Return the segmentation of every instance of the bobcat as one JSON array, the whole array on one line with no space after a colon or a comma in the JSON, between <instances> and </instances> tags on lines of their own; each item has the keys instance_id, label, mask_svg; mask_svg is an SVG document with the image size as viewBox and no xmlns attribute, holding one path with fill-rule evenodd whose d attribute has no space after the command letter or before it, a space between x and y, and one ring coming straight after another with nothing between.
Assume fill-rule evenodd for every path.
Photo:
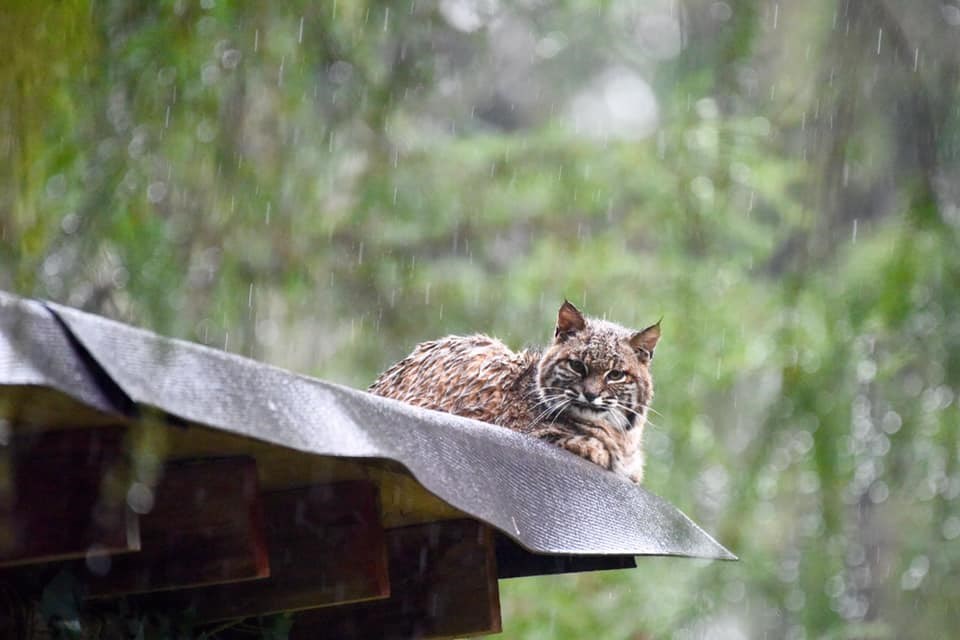
<instances>
[{"instance_id":1,"label":"bobcat","mask_svg":"<svg viewBox=\"0 0 960 640\"><path fill-rule=\"evenodd\" d=\"M575 306L567 301L559 308L553 343L545 349L514 352L497 339L482 335L448 337L419 344L411 354L382 373L368 389L373 393L423 407L482 420L546 440L640 484L644 470L642 434L654 388L649 369L660 334L660 322L636 333L606 320L585 318Z\"/></svg>"}]
</instances>

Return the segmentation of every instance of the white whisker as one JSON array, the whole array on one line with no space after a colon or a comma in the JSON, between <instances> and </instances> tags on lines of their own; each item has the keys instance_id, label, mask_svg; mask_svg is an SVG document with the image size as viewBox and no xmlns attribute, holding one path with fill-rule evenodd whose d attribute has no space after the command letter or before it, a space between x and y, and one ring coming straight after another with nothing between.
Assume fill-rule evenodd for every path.
<instances>
[{"instance_id":1,"label":"white whisker","mask_svg":"<svg viewBox=\"0 0 960 640\"><path fill-rule=\"evenodd\" d=\"M555 411L556 415L551 423L552 425L569 404L571 402L567 400L557 405L553 405L549 406L532 420L525 428L529 428L535 425Z\"/></svg>"},{"instance_id":2,"label":"white whisker","mask_svg":"<svg viewBox=\"0 0 960 640\"><path fill-rule=\"evenodd\" d=\"M639 405L643 407L648 411L660 417L665 417L664 415L655 409L650 405L648 404L644 404L646 405Z\"/></svg>"}]
</instances>

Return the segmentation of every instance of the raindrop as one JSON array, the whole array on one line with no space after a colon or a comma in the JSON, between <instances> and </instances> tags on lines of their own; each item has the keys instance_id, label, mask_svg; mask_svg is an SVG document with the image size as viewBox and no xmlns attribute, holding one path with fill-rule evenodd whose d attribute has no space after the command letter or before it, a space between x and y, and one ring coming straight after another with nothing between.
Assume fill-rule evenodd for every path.
<instances>
[{"instance_id":1,"label":"raindrop","mask_svg":"<svg viewBox=\"0 0 960 640\"><path fill-rule=\"evenodd\" d=\"M128 147L128 153L131 158L137 158L141 156L145 149L147 138L146 132L142 127L138 127L134 132Z\"/></svg>"},{"instance_id":2,"label":"raindrop","mask_svg":"<svg viewBox=\"0 0 960 640\"><path fill-rule=\"evenodd\" d=\"M870 382L875 378L877 371L877 364L871 360L862 360L857 367L857 373L858 381L862 384L866 384Z\"/></svg>"},{"instance_id":3,"label":"raindrop","mask_svg":"<svg viewBox=\"0 0 960 640\"><path fill-rule=\"evenodd\" d=\"M126 269L121 266L114 270L111 276L111 280L114 287L118 289L124 288L129 280L129 275Z\"/></svg>"},{"instance_id":4,"label":"raindrop","mask_svg":"<svg viewBox=\"0 0 960 640\"><path fill-rule=\"evenodd\" d=\"M216 133L216 129L212 121L208 119L202 119L196 128L196 135L197 139L204 143L208 143L214 140Z\"/></svg>"},{"instance_id":5,"label":"raindrop","mask_svg":"<svg viewBox=\"0 0 960 640\"><path fill-rule=\"evenodd\" d=\"M496 7L494 2L487 3L470 0L441 0L439 7L440 12L444 19L455 29L465 32L474 32L484 25L486 16L485 14Z\"/></svg>"},{"instance_id":6,"label":"raindrop","mask_svg":"<svg viewBox=\"0 0 960 640\"><path fill-rule=\"evenodd\" d=\"M535 48L535 52L541 59L551 59L557 55L566 48L568 41L564 33L555 31L548 34L539 40Z\"/></svg>"},{"instance_id":7,"label":"raindrop","mask_svg":"<svg viewBox=\"0 0 960 640\"><path fill-rule=\"evenodd\" d=\"M890 450L890 439L884 434L877 434L872 441L870 445L870 452L874 455L880 457L885 456Z\"/></svg>"},{"instance_id":8,"label":"raindrop","mask_svg":"<svg viewBox=\"0 0 960 640\"><path fill-rule=\"evenodd\" d=\"M802 610L806 603L805 595L803 591L799 589L792 589L787 596L784 603L787 609L794 612Z\"/></svg>"},{"instance_id":9,"label":"raindrop","mask_svg":"<svg viewBox=\"0 0 960 640\"><path fill-rule=\"evenodd\" d=\"M933 413L947 407L952 399L950 392L943 387L929 388L924 391L921 397L921 406L926 413Z\"/></svg>"},{"instance_id":10,"label":"raindrop","mask_svg":"<svg viewBox=\"0 0 960 640\"><path fill-rule=\"evenodd\" d=\"M746 594L746 586L742 580L733 580L726 585L724 589L724 596L728 601L733 603L740 602L743 600Z\"/></svg>"},{"instance_id":11,"label":"raindrop","mask_svg":"<svg viewBox=\"0 0 960 640\"><path fill-rule=\"evenodd\" d=\"M165 182L161 181L155 181L148 186L146 193L148 201L153 204L157 204L164 200L168 192L168 188Z\"/></svg>"},{"instance_id":12,"label":"raindrop","mask_svg":"<svg viewBox=\"0 0 960 640\"><path fill-rule=\"evenodd\" d=\"M692 193L699 199L705 202L709 202L713 200L714 194L714 186L712 181L709 177L700 175L696 177L692 180L690 185Z\"/></svg>"},{"instance_id":13,"label":"raindrop","mask_svg":"<svg viewBox=\"0 0 960 640\"><path fill-rule=\"evenodd\" d=\"M791 445L792 449L799 455L806 455L813 448L814 442L813 437L810 432L803 430L795 432Z\"/></svg>"},{"instance_id":14,"label":"raindrop","mask_svg":"<svg viewBox=\"0 0 960 640\"><path fill-rule=\"evenodd\" d=\"M341 84L349 80L353 72L353 66L348 62L341 60L337 60L331 64L328 72L328 76L333 83Z\"/></svg>"},{"instance_id":15,"label":"raindrop","mask_svg":"<svg viewBox=\"0 0 960 640\"><path fill-rule=\"evenodd\" d=\"M157 72L157 78L159 83L164 86L172 85L176 77L176 68L171 66L169 67L164 67Z\"/></svg>"},{"instance_id":16,"label":"raindrop","mask_svg":"<svg viewBox=\"0 0 960 640\"><path fill-rule=\"evenodd\" d=\"M913 590L919 587L929 570L930 563L927 555L918 555L912 561L909 568L901 575L901 588L904 590Z\"/></svg>"},{"instance_id":17,"label":"raindrop","mask_svg":"<svg viewBox=\"0 0 960 640\"><path fill-rule=\"evenodd\" d=\"M70 212L64 216L61 222L61 228L64 233L69 235L74 233L78 230L80 223L80 216L74 212Z\"/></svg>"},{"instance_id":18,"label":"raindrop","mask_svg":"<svg viewBox=\"0 0 960 640\"><path fill-rule=\"evenodd\" d=\"M66 194L67 188L67 182L65 177L62 173L58 173L49 178L45 187L45 193L48 198L53 199L57 199L61 198Z\"/></svg>"},{"instance_id":19,"label":"raindrop","mask_svg":"<svg viewBox=\"0 0 960 640\"><path fill-rule=\"evenodd\" d=\"M945 539L952 540L960 537L960 517L954 516L949 516L944 521L942 525L942 534Z\"/></svg>"},{"instance_id":20,"label":"raindrop","mask_svg":"<svg viewBox=\"0 0 960 640\"><path fill-rule=\"evenodd\" d=\"M771 125L769 120L762 116L757 116L749 120L749 130L755 135L759 137L765 137L769 136L771 129Z\"/></svg>"},{"instance_id":21,"label":"raindrop","mask_svg":"<svg viewBox=\"0 0 960 640\"><path fill-rule=\"evenodd\" d=\"M695 103L695 111L701 119L708 120L714 120L718 118L719 114L719 109L716 102L713 98L707 97L699 100Z\"/></svg>"},{"instance_id":22,"label":"raindrop","mask_svg":"<svg viewBox=\"0 0 960 640\"><path fill-rule=\"evenodd\" d=\"M221 63L224 68L229 69L233 69L237 67L242 57L240 50L236 49L226 49L221 56Z\"/></svg>"},{"instance_id":23,"label":"raindrop","mask_svg":"<svg viewBox=\"0 0 960 640\"><path fill-rule=\"evenodd\" d=\"M960 8L952 4L943 3L941 6L941 12L944 20L949 25L955 27L960 26Z\"/></svg>"},{"instance_id":24,"label":"raindrop","mask_svg":"<svg viewBox=\"0 0 960 640\"><path fill-rule=\"evenodd\" d=\"M804 627L800 625L794 625L789 628L784 636L785 640L806 640L807 637L806 632Z\"/></svg>"},{"instance_id":25,"label":"raindrop","mask_svg":"<svg viewBox=\"0 0 960 640\"><path fill-rule=\"evenodd\" d=\"M111 559L106 547L100 544L93 544L88 548L85 558L85 563L88 569L92 574L100 577L104 576L109 572L111 565Z\"/></svg>"},{"instance_id":26,"label":"raindrop","mask_svg":"<svg viewBox=\"0 0 960 640\"><path fill-rule=\"evenodd\" d=\"M298 44L302 42L303 38L304 24L304 18L302 15L299 22L298 39Z\"/></svg>"},{"instance_id":27,"label":"raindrop","mask_svg":"<svg viewBox=\"0 0 960 640\"><path fill-rule=\"evenodd\" d=\"M201 37L206 38L213 36L216 29L216 20L211 16L204 16L197 21L196 31Z\"/></svg>"},{"instance_id":28,"label":"raindrop","mask_svg":"<svg viewBox=\"0 0 960 640\"><path fill-rule=\"evenodd\" d=\"M61 273L62 265L62 261L57 253L46 258L43 264L43 273L49 278L56 278Z\"/></svg>"},{"instance_id":29,"label":"raindrop","mask_svg":"<svg viewBox=\"0 0 960 640\"><path fill-rule=\"evenodd\" d=\"M733 11L730 5L726 2L714 2L710 8L711 17L715 20L723 22L727 21L732 17Z\"/></svg>"},{"instance_id":30,"label":"raindrop","mask_svg":"<svg viewBox=\"0 0 960 640\"><path fill-rule=\"evenodd\" d=\"M902 426L902 419L900 415L894 411L890 410L885 414L881 422L881 426L884 432L888 434L893 434L899 431Z\"/></svg>"},{"instance_id":31,"label":"raindrop","mask_svg":"<svg viewBox=\"0 0 960 640\"><path fill-rule=\"evenodd\" d=\"M752 171L746 164L739 162L732 162L729 169L730 176L735 181L745 185L749 185L752 175Z\"/></svg>"},{"instance_id":32,"label":"raindrop","mask_svg":"<svg viewBox=\"0 0 960 640\"><path fill-rule=\"evenodd\" d=\"M809 495L817 492L820 487L820 483L818 475L811 471L805 471L800 476L798 480L798 488L801 493Z\"/></svg>"},{"instance_id":33,"label":"raindrop","mask_svg":"<svg viewBox=\"0 0 960 640\"><path fill-rule=\"evenodd\" d=\"M683 29L675 16L662 12L650 12L634 22L632 30L636 43L648 57L658 60L668 60L679 55L685 46Z\"/></svg>"},{"instance_id":34,"label":"raindrop","mask_svg":"<svg viewBox=\"0 0 960 640\"><path fill-rule=\"evenodd\" d=\"M138 514L147 514L153 509L154 503L154 495L152 490L146 485L140 482L135 482L130 487L127 493L126 501L131 510Z\"/></svg>"},{"instance_id":35,"label":"raindrop","mask_svg":"<svg viewBox=\"0 0 960 640\"><path fill-rule=\"evenodd\" d=\"M826 595L832 598L838 598L845 592L845 584L842 575L835 575L827 580L824 590Z\"/></svg>"},{"instance_id":36,"label":"raindrop","mask_svg":"<svg viewBox=\"0 0 960 640\"><path fill-rule=\"evenodd\" d=\"M255 29L254 46L254 52L257 52L259 47L259 29Z\"/></svg>"},{"instance_id":37,"label":"raindrop","mask_svg":"<svg viewBox=\"0 0 960 640\"><path fill-rule=\"evenodd\" d=\"M870 499L873 503L878 504L885 502L888 498L890 493L888 485L883 480L877 480L870 488L868 494Z\"/></svg>"}]
</instances>

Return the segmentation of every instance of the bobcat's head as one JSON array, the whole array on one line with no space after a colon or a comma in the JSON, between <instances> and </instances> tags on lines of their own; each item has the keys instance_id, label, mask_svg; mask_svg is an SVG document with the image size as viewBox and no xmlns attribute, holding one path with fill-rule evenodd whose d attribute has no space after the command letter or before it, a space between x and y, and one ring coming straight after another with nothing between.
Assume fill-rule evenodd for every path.
<instances>
[{"instance_id":1,"label":"bobcat's head","mask_svg":"<svg viewBox=\"0 0 960 640\"><path fill-rule=\"evenodd\" d=\"M589 421L604 419L620 429L628 430L644 424L647 409L654 393L649 367L660 335L660 322L637 332L608 321L584 317L571 303L565 301L559 310L554 341L544 352L538 366L537 381L540 397L549 419L564 415Z\"/></svg>"}]
</instances>

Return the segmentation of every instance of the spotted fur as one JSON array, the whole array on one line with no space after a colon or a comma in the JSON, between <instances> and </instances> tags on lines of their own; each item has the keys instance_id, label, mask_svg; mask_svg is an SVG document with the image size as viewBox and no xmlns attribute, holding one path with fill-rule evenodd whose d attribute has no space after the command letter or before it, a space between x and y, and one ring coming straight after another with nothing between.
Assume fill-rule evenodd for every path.
<instances>
[{"instance_id":1,"label":"spotted fur","mask_svg":"<svg viewBox=\"0 0 960 640\"><path fill-rule=\"evenodd\" d=\"M573 305L566 301L559 310L553 343L545 349L514 352L498 340L484 335L452 336L419 344L411 354L382 373L370 388L371 392L424 407L482 420L544 439L638 483L642 482L644 466L642 435L654 389L649 368L660 333L659 323L636 333L612 322L584 317Z\"/></svg>"}]
</instances>

